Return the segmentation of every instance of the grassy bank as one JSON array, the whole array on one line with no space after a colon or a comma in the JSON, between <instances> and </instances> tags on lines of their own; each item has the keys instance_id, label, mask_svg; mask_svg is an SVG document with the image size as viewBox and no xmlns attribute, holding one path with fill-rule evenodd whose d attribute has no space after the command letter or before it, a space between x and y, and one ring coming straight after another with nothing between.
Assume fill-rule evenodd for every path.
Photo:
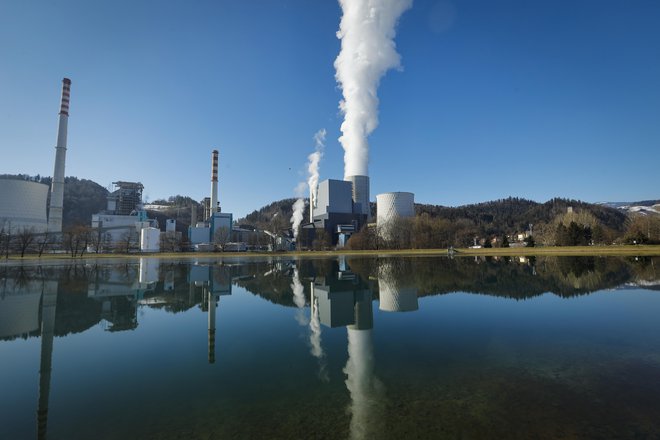
<instances>
[{"instance_id":1,"label":"grassy bank","mask_svg":"<svg viewBox=\"0 0 660 440\"><path fill-rule=\"evenodd\" d=\"M107 260L146 257L144 256L166 259L207 258L254 258L283 256L320 257L347 255L375 256L380 255L425 256L447 255L447 249L413 249L409 250L321 251L311 251L264 253L245 252L239 253L230 252L224 253L206 253L202 252L142 254L137 253L125 254L118 253L106 254L85 254L82 260ZM660 245L638 245L636 246L587 246L565 247L542 247L526 248L522 247L510 248L455 249L455 256L660 256ZM36 262L43 261L66 261L81 260L79 257L74 258L66 254L46 254L41 257L34 255L27 255L23 258L11 254L8 259L0 259L0 264L24 261Z\"/></svg>"}]
</instances>

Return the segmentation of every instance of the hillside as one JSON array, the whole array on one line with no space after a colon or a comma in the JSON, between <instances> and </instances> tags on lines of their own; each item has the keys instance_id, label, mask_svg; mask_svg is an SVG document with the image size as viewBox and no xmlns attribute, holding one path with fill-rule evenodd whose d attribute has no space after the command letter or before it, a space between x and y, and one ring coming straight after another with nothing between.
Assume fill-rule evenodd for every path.
<instances>
[{"instance_id":1,"label":"hillside","mask_svg":"<svg viewBox=\"0 0 660 440\"><path fill-rule=\"evenodd\" d=\"M607 206L566 199L556 198L544 203L540 203L520 198L510 198L456 207L426 204L415 204L416 215L420 216L425 214L432 218L443 219L453 222L466 221L476 227L482 235L495 235L527 230L530 224L535 225L550 223L559 215L564 213L571 207L576 210L590 213L604 226L618 232L623 232L627 216L624 212ZM292 206L296 199L291 198L274 202L250 213L244 218L239 220L239 224L243 224L265 228L275 223L283 229L288 227L292 211ZM375 217L375 205L372 203L372 212ZM305 219L310 214L307 207L305 213Z\"/></svg>"}]
</instances>

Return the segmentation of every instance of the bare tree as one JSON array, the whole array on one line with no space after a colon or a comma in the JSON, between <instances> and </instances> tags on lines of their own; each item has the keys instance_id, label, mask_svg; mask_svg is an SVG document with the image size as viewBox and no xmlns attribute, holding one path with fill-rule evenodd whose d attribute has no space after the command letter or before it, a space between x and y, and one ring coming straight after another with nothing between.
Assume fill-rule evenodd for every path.
<instances>
[{"instance_id":1,"label":"bare tree","mask_svg":"<svg viewBox=\"0 0 660 440\"><path fill-rule=\"evenodd\" d=\"M45 232L39 235L37 241L38 249L38 253L39 257L41 257L46 248L50 243L52 238L48 231L46 230Z\"/></svg>"},{"instance_id":2,"label":"bare tree","mask_svg":"<svg viewBox=\"0 0 660 440\"><path fill-rule=\"evenodd\" d=\"M215 244L223 251L226 244L229 240L231 235L231 229L223 226L224 227L220 227L215 231L213 239Z\"/></svg>"},{"instance_id":3,"label":"bare tree","mask_svg":"<svg viewBox=\"0 0 660 440\"><path fill-rule=\"evenodd\" d=\"M34 241L35 239L35 233L34 228L28 227L23 227L18 231L17 238L18 246L21 254L21 258L24 258L25 253Z\"/></svg>"},{"instance_id":4,"label":"bare tree","mask_svg":"<svg viewBox=\"0 0 660 440\"><path fill-rule=\"evenodd\" d=\"M134 246L137 242L136 234L132 231L128 231L123 234L122 235L119 243L121 252L122 251L125 253L129 253Z\"/></svg>"}]
</instances>

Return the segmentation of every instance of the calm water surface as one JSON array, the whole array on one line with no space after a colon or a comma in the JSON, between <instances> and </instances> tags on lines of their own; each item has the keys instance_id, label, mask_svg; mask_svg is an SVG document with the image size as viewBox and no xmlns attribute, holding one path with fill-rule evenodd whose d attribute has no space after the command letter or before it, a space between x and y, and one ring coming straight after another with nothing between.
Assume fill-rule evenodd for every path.
<instances>
[{"instance_id":1,"label":"calm water surface","mask_svg":"<svg viewBox=\"0 0 660 440\"><path fill-rule=\"evenodd\" d=\"M660 438L660 258L545 258L531 259L362 258L242 260L238 259L173 261L153 259L67 265L0 266L0 439L213 439L228 438L308 439Z\"/></svg>"}]
</instances>

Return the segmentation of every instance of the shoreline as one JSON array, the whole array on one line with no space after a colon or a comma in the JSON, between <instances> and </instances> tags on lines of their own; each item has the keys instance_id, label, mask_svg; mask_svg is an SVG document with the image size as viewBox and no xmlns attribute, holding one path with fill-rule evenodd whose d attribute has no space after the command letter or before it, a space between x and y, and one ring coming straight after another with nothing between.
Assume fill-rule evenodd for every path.
<instances>
[{"instance_id":1,"label":"shoreline","mask_svg":"<svg viewBox=\"0 0 660 440\"><path fill-rule=\"evenodd\" d=\"M86 253L81 257L72 257L67 254L45 254L40 257L36 255L14 256L0 259L0 266L20 262L66 262L96 260L106 260L147 258L170 259L221 259L230 258L301 257L362 256L449 256L448 249L406 249L404 250L350 250L316 251L266 252L195 252L131 253L127 254L119 253ZM452 257L473 256L623 256L660 256L660 245L627 245L625 246L586 246L564 247L547 247L481 248L477 249L467 248L455 248Z\"/></svg>"}]
</instances>

